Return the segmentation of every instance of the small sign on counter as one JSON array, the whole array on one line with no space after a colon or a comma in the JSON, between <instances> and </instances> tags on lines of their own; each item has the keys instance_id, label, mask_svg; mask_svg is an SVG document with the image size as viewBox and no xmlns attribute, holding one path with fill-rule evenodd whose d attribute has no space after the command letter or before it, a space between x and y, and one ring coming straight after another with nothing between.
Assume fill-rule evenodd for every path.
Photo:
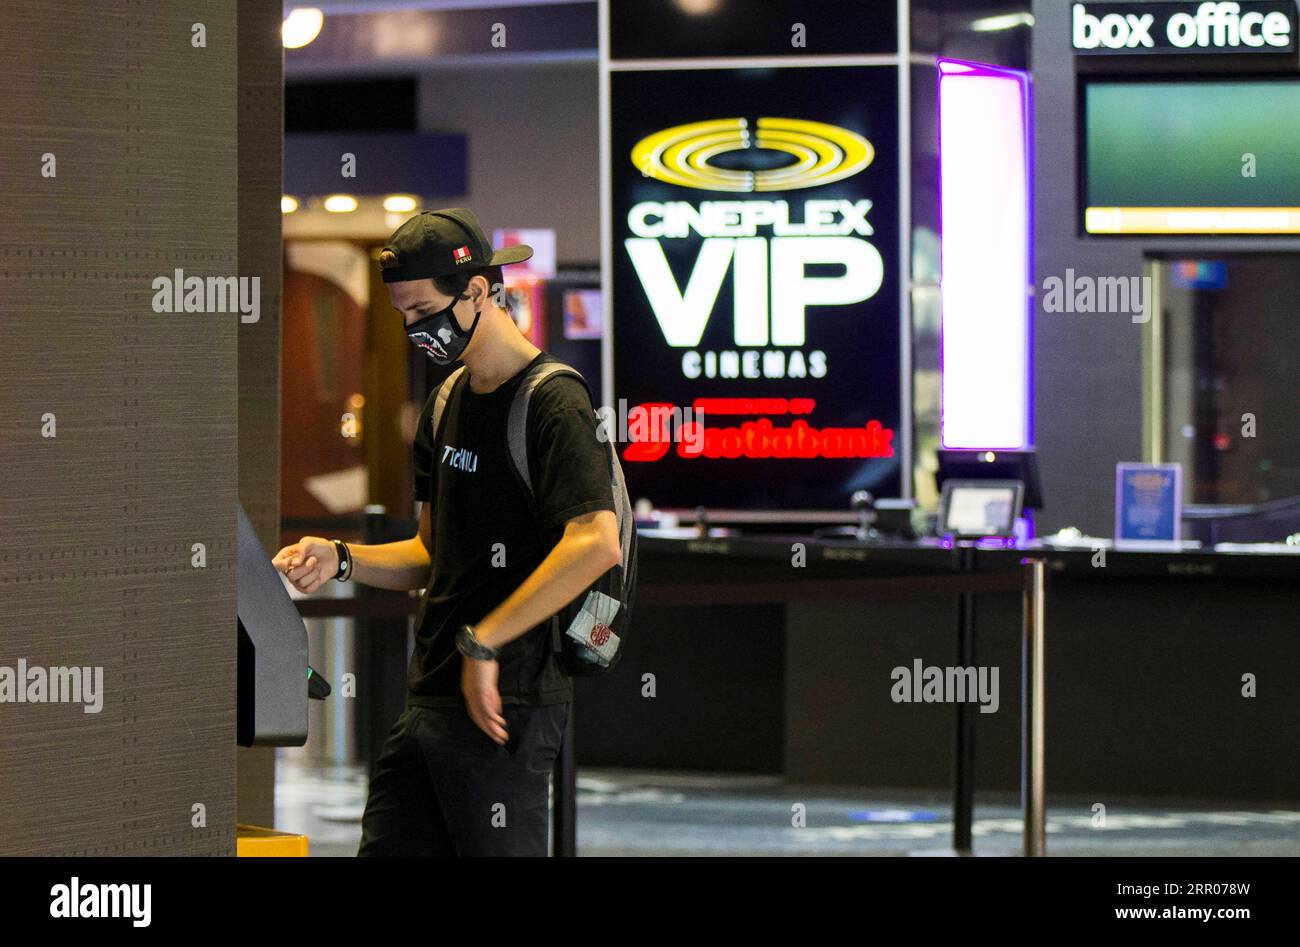
<instances>
[{"instance_id":1,"label":"small sign on counter","mask_svg":"<svg viewBox=\"0 0 1300 947\"><path fill-rule=\"evenodd\" d=\"M1181 537L1182 480L1180 464L1149 464L1120 462L1116 466L1116 516L1115 539L1116 548L1177 546Z\"/></svg>"}]
</instances>

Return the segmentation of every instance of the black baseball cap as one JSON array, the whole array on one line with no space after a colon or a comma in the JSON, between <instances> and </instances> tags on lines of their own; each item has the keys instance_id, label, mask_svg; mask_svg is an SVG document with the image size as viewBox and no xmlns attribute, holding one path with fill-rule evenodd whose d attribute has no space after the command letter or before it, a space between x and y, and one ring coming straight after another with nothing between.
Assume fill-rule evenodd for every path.
<instances>
[{"instance_id":1,"label":"black baseball cap","mask_svg":"<svg viewBox=\"0 0 1300 947\"><path fill-rule=\"evenodd\" d=\"M463 208L451 208L433 211L423 211L403 223L392 235L380 254L381 277L385 283L445 276L466 268L473 269L525 261L533 255L532 247L517 245L494 251L478 220L470 210Z\"/></svg>"}]
</instances>

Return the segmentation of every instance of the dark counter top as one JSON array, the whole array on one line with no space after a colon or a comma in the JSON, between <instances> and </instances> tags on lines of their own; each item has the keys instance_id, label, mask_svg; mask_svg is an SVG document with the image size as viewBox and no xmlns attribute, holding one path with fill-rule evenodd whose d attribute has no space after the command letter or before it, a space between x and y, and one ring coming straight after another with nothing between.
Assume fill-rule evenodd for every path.
<instances>
[{"instance_id":1,"label":"dark counter top","mask_svg":"<svg viewBox=\"0 0 1300 947\"><path fill-rule=\"evenodd\" d=\"M1036 542L1017 546L1004 546L972 541L949 542L936 539L908 541L888 540L866 543L846 538L818 538L805 534L778 534L695 537L667 537L640 533L638 541L641 558L649 560L683 559L718 561L720 569L728 559L742 565L736 578L780 575L786 579L797 554L820 574L829 572L860 575L865 567L875 575L1014 571L1025 557L1043 558L1053 573L1170 576L1211 576L1256 578L1300 578L1300 554L1285 546L1252 550L1104 548L1104 566L1093 564L1099 550L1089 546L1059 547Z\"/></svg>"}]
</instances>

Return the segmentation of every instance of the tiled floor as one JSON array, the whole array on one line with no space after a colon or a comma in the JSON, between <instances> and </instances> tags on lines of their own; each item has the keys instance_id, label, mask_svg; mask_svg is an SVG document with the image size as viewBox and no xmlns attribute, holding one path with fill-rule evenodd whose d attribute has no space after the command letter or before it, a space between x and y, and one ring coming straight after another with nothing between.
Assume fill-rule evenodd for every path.
<instances>
[{"instance_id":1,"label":"tiled floor","mask_svg":"<svg viewBox=\"0 0 1300 947\"><path fill-rule=\"evenodd\" d=\"M933 793L876 792L784 786L778 779L583 769L579 776L578 847L581 855L866 855L887 856L947 854L952 829L947 796ZM1094 825L1093 801L1050 798L1047 852L1054 855L1300 855L1300 804L1233 806L1185 801L1109 802L1104 825ZM307 834L315 856L353 856L358 844L367 783L360 769L316 766L281 760L278 765L277 828ZM1020 850L1022 825L1017 800L980 797L976 810L975 851L977 855L1016 855ZM803 827L793 824L802 811Z\"/></svg>"}]
</instances>

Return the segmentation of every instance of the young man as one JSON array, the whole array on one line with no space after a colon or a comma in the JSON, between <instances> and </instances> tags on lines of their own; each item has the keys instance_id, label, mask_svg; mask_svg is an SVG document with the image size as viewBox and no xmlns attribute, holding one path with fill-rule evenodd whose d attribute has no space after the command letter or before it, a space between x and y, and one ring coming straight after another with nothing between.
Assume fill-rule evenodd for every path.
<instances>
[{"instance_id":1,"label":"young man","mask_svg":"<svg viewBox=\"0 0 1300 947\"><path fill-rule=\"evenodd\" d=\"M436 390L425 405L415 438L415 497L421 503L419 536L403 542L365 547L309 536L280 551L274 562L304 593L335 577L389 589L424 588L405 704L372 774L359 855L546 855L548 779L561 742L572 697L571 683L560 668L548 620L620 559L620 551L606 449L599 439L590 398L580 381L555 376L535 392L529 412L530 473L536 500L531 505L507 454L507 415L525 368L549 358L522 336L504 307L500 265L528 260L533 251L521 245L494 252L473 214L463 208L420 213L396 230L379 256L383 279L413 341L441 366L461 360L466 368L447 403L439 441L430 426Z\"/></svg>"}]
</instances>

